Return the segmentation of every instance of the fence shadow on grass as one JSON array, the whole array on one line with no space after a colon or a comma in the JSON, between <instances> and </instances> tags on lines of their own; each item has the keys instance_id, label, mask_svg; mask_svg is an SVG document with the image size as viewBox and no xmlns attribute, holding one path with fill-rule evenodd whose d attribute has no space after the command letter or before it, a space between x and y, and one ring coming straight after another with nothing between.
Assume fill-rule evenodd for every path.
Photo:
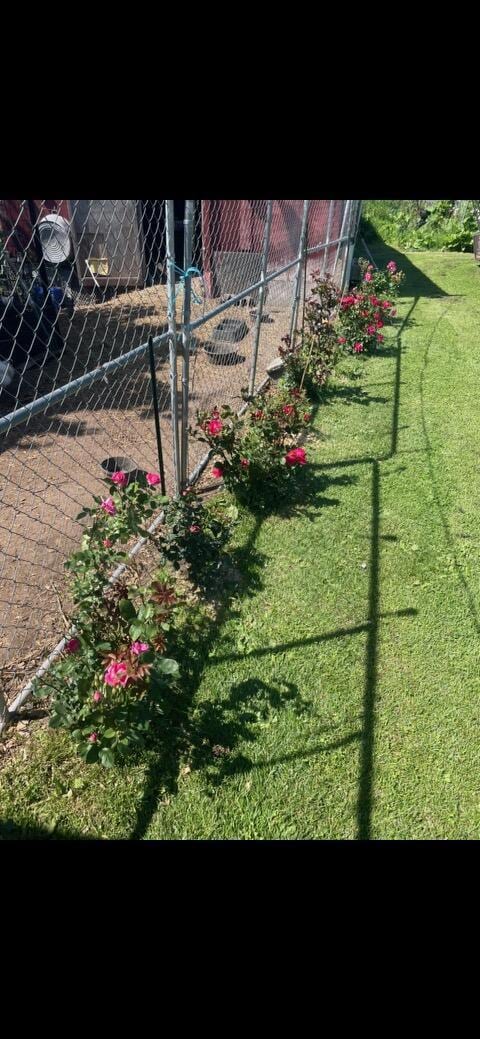
<instances>
[{"instance_id":1,"label":"fence shadow on grass","mask_svg":"<svg viewBox=\"0 0 480 1039\"><path fill-rule=\"evenodd\" d=\"M412 321L412 316L421 296L431 297L443 297L448 295L428 278L406 257L377 240L374 245L374 258L379 265L383 265L390 259L396 260L399 267L405 271L406 277L402 287L402 295L413 297L413 301L397 331L395 345L389 348L390 355L395 357L395 365L390 439L390 448L387 453L369 460L372 468L371 497L370 552L368 603L368 632L365 659L365 671L357 807L357 840L371 840L374 767L375 723L378 675L378 645L381 616L380 609L380 542L384 539L381 533L381 463L394 458L398 450L398 444L401 392L401 375L403 350L402 334ZM388 352L382 350L382 356Z\"/></svg>"},{"instance_id":2,"label":"fence shadow on grass","mask_svg":"<svg viewBox=\"0 0 480 1039\"><path fill-rule=\"evenodd\" d=\"M181 660L181 682L179 690L165 705L165 712L156 727L153 746L149 752L149 762L142 797L137 810L137 820L129 840L139 840L144 837L158 804L159 798L173 796L177 791L181 766L189 764L192 754L198 762L199 746L203 747L203 753L214 760L214 748L219 742L219 731L222 726L219 708L210 737L207 731L206 707L199 711L195 706L194 699L213 647L225 622L236 613L235 599L255 594L262 586L261 574L265 559L255 547L262 520L258 517L253 520L250 535L242 546L231 551L226 564L223 603L219 607L216 617L207 617L197 629L190 626L175 633L176 642L169 648L173 656ZM238 580L232 579L233 574L238 575Z\"/></svg>"},{"instance_id":3,"label":"fence shadow on grass","mask_svg":"<svg viewBox=\"0 0 480 1039\"><path fill-rule=\"evenodd\" d=\"M189 646L183 659L185 672L182 695L174 717L166 720L165 739L160 756L156 753L149 772L132 839L143 838L156 809L161 790L173 795L176 791L181 763L188 760L189 767L201 770L214 786L229 776L274 764L274 759L254 762L242 751L235 755L235 747L254 741L258 713L288 707L299 712L309 711L312 705L303 700L296 685L287 682L270 685L255 677L233 685L224 701L208 701L195 706L194 697L224 619L229 615L227 611L195 645L189 637ZM359 772L357 806L357 840L371 840L378 649L380 622L385 615L380 612L380 544L393 539L381 534L381 463L394 457L398 449L402 352L402 335L421 296L447 295L398 253L399 266L407 266L411 284L407 281L404 292L414 296L410 309L397 331L396 343L387 353L395 359L390 445L386 452L378 456L366 456L310 467L310 472L302 472L292 502L279 514L286 517L312 506L312 517L321 506L339 504L338 499L324 498L328 486L347 486L355 476L329 476L330 471L364 465L372 466L368 614L366 622L295 642L253 650L252 657L288 650L310 643L366 632L365 671L361 729L332 742L278 759L278 763L319 753L345 746L359 744ZM244 576L243 594L253 594L261 585L261 559L254 548L265 513L257 516L249 541L241 551L237 566ZM409 607L387 616L414 617L417 611ZM216 657L215 661L242 659L245 653ZM388 258L396 258L395 250L388 249ZM363 395L356 393L358 404Z\"/></svg>"},{"instance_id":4,"label":"fence shadow on grass","mask_svg":"<svg viewBox=\"0 0 480 1039\"><path fill-rule=\"evenodd\" d=\"M284 708L300 713L309 709L309 704L302 699L296 686L289 683L269 685L258 679L232 686L224 700L209 700L196 704L195 697L203 674L225 622L235 614L239 598L255 595L262 588L262 572L266 559L255 546L265 515L259 515L252 514L252 529L245 543L235 549L227 556L224 570L223 601L215 618L208 619L196 630L189 625L185 632L177 632L177 644L170 647L171 654L181 661L181 689L165 708L165 713L156 728L142 799L138 808L136 825L130 839L138 840L144 837L161 796L170 797L177 792L180 770L186 765L193 770L200 770L210 782L220 783L228 773L230 757L239 743L252 742L256 737L256 725L259 715ZM335 505L339 501L325 498L325 489L330 485L350 483L352 478L318 474L309 475L303 470L299 476L297 497L284 515L292 515L295 510L312 508L312 516L317 515L320 507Z\"/></svg>"},{"instance_id":5,"label":"fence shadow on grass","mask_svg":"<svg viewBox=\"0 0 480 1039\"><path fill-rule=\"evenodd\" d=\"M321 634L310 638L253 651L256 656L295 649L306 644L355 635L362 632L366 633L362 722L361 731L352 733L329 745L320 744L315 748L303 752L295 752L297 757L308 756L351 744L359 744L359 772L357 802L357 840L370 840L373 796L373 768L375 737L375 721L378 675L378 648L380 625L384 615L380 612L380 552L381 542L391 542L392 536L382 535L380 526L381 504L381 463L394 457L398 449L402 355L403 351L402 332L407 327L418 300L416 296L405 318L397 331L396 344L389 352L396 360L393 378L393 399L389 449L378 457L368 456L315 466L316 474L305 474L306 485L310 480L316 482L317 475L331 483L348 484L353 478L346 476L329 478L327 472L359 465L369 465L371 469L371 500L369 584L367 621L362 624ZM257 766L244 756L224 763L224 772L245 771ZM417 611L411 607L387 615L397 617L415 617ZM262 762L258 767L267 767L273 760ZM217 662L235 658L231 657L216 658Z\"/></svg>"}]
</instances>

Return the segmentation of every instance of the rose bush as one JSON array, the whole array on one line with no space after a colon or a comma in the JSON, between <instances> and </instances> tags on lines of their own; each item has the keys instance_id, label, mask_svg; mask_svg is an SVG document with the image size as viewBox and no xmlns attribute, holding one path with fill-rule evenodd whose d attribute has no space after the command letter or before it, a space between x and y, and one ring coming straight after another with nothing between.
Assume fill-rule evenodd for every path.
<instances>
[{"instance_id":1,"label":"rose bush","mask_svg":"<svg viewBox=\"0 0 480 1039\"><path fill-rule=\"evenodd\" d=\"M293 447L300 432L307 427L311 418L311 412L305 391L295 387L283 386L266 392L249 401L245 414L240 418L230 407L216 408L211 412L199 412L196 436L211 447L215 454L215 461L210 474L216 479L223 479L225 486L239 498L249 504L256 503L265 504L267 500L284 493L291 474L286 458L289 448Z\"/></svg>"},{"instance_id":2,"label":"rose bush","mask_svg":"<svg viewBox=\"0 0 480 1039\"><path fill-rule=\"evenodd\" d=\"M339 291L329 276L322 277L320 271L314 271L312 275L313 284L310 295L306 302L303 335L298 335L292 342L289 336L284 337L279 352L285 363L287 384L304 387L311 398L315 398L332 374L339 351L338 340L334 325L334 319L339 300Z\"/></svg>"},{"instance_id":3,"label":"rose bush","mask_svg":"<svg viewBox=\"0 0 480 1039\"><path fill-rule=\"evenodd\" d=\"M213 503L203 510L193 494L174 504L158 494L158 474L151 473L138 484L128 484L119 471L109 481L109 494L98 498L79 515L92 519L89 529L84 532L81 547L66 564L71 574L72 620L73 635L67 638L60 659L35 686L35 695L52 698L50 725L68 729L81 756L88 762L98 762L108 767L123 759L145 739L155 715L161 712L165 696L172 694L179 668L175 659L168 655L169 644L175 639L175 626L185 609L168 570L160 569L148 585L138 586L138 576L126 553L126 544L132 536L145 534L148 521L163 506L166 522L149 540L172 565L184 558L191 577L198 583L204 566L207 570L228 538L236 510ZM113 569L120 561L128 565L120 581L108 583Z\"/></svg>"},{"instance_id":4,"label":"rose bush","mask_svg":"<svg viewBox=\"0 0 480 1039\"><path fill-rule=\"evenodd\" d=\"M404 272L398 269L396 262L392 260L387 263L385 269L377 268L364 258L359 258L358 263L361 274L361 280L368 289L369 293L381 297L389 299L395 298L399 292L401 284L404 279Z\"/></svg>"},{"instance_id":5,"label":"rose bush","mask_svg":"<svg viewBox=\"0 0 480 1039\"><path fill-rule=\"evenodd\" d=\"M361 285L341 299L337 318L338 344L344 349L355 354L367 354L375 352L384 341L384 328L397 314L390 295L397 293L404 274L398 270L394 261L390 261L385 270L376 270L365 260L359 260L362 277Z\"/></svg>"},{"instance_id":6,"label":"rose bush","mask_svg":"<svg viewBox=\"0 0 480 1039\"><path fill-rule=\"evenodd\" d=\"M184 564L192 581L201 587L208 585L221 565L222 554L231 536L238 514L236 507L222 500L214 499L203 504L193 488L187 490L178 498L171 500L164 508L165 519L159 533L158 547L164 559L177 569Z\"/></svg>"},{"instance_id":7,"label":"rose bush","mask_svg":"<svg viewBox=\"0 0 480 1039\"><path fill-rule=\"evenodd\" d=\"M77 635L69 640L57 664L35 686L35 696L52 696L50 726L70 731L78 752L86 762L98 762L108 767L126 758L133 748L143 743L156 713L162 709L162 701L179 671L177 661L166 656L170 632L179 600L170 576L163 570L156 574L153 581L143 588L118 584L105 591L105 585L84 597L77 586L75 595L80 606L74 616ZM95 557L92 557L92 571L96 570Z\"/></svg>"},{"instance_id":8,"label":"rose bush","mask_svg":"<svg viewBox=\"0 0 480 1039\"><path fill-rule=\"evenodd\" d=\"M76 519L91 517L93 522L90 531L90 536L95 542L102 543L104 548L112 548L119 542L127 542L131 536L148 536L146 528L153 515L168 499L159 494L157 489L160 483L160 476L155 473L140 474L136 480L130 483L125 473L119 470L106 481L109 485L109 493L104 497L94 497L94 505L83 509Z\"/></svg>"}]
</instances>

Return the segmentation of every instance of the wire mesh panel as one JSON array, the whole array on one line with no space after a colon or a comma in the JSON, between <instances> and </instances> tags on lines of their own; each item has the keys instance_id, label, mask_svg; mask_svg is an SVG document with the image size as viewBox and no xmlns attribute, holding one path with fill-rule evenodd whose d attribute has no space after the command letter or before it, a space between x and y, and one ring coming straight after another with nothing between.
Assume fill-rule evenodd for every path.
<instances>
[{"instance_id":1,"label":"wire mesh panel","mask_svg":"<svg viewBox=\"0 0 480 1039\"><path fill-rule=\"evenodd\" d=\"M0 204L1 259L0 266L0 663L9 667L4 682L19 676L18 660L40 655L51 647L52 639L64 628L59 603L65 604L63 561L78 545L81 529L75 518L83 505L106 486L101 482L108 459L124 459L138 469L158 471L150 376L146 346L149 334L154 336L161 425L166 445L170 445L170 392L166 313L166 253L163 205L146 200L3 200ZM171 451L166 449L166 474L172 486Z\"/></svg>"},{"instance_id":2,"label":"wire mesh panel","mask_svg":"<svg viewBox=\"0 0 480 1039\"><path fill-rule=\"evenodd\" d=\"M349 200L0 200L0 668L0 695L14 693L65 630L66 597L63 562L78 545L82 529L75 516L104 486L105 469L129 467L147 471L159 469L148 351L148 337L153 337L155 371L168 492L174 493L201 460L200 444L188 437L188 423L194 424L196 410L227 403L239 409L245 391L254 392L276 359L281 341L298 321L304 289L308 292L312 270L320 268L332 274L341 287L346 278L359 211L357 202Z\"/></svg>"},{"instance_id":3,"label":"wire mesh panel","mask_svg":"<svg viewBox=\"0 0 480 1039\"><path fill-rule=\"evenodd\" d=\"M300 237L303 200L201 200L195 211L193 264L197 271L195 299L192 303L192 336L190 372L190 417L194 420L196 410L226 403L239 408L242 403L242 392L249 388L257 348L256 369L263 379L269 363L275 359L282 336L288 333ZM201 457L201 445L190 440L189 464L191 470ZM269 279L263 290L263 313L259 315L260 292L262 277ZM257 331L261 317L261 335Z\"/></svg>"},{"instance_id":4,"label":"wire mesh panel","mask_svg":"<svg viewBox=\"0 0 480 1039\"><path fill-rule=\"evenodd\" d=\"M192 281L194 292L191 309L191 330L189 377L190 419L194 421L196 411L225 403L238 407L242 404L242 390L252 390L264 379L269 367L277 358L282 338L290 333L302 303L304 283L300 271L303 245L306 259L306 287L308 292L313 269L330 273L341 286L346 266L348 244L345 240L353 204L344 200L314 200L307 204L302 200L202 200L195 203L192 256L187 260L193 264ZM189 469L194 469L201 457L201 444L189 439ZM302 227L306 231L302 247Z\"/></svg>"}]
</instances>

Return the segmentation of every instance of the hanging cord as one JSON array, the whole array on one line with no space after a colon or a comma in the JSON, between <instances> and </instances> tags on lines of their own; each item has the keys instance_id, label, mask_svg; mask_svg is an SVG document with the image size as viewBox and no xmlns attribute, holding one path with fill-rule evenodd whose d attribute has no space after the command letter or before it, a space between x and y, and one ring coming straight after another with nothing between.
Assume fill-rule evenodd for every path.
<instances>
[{"instance_id":1,"label":"hanging cord","mask_svg":"<svg viewBox=\"0 0 480 1039\"><path fill-rule=\"evenodd\" d=\"M175 274L179 276L180 280L180 288L184 290L185 288L186 279L195 276L200 278L202 286L202 296L199 296L191 286L191 296L194 303L198 306L203 305L202 318L205 316L206 302L206 296L204 276L201 270L195 266L190 266L185 270L177 265L174 261L168 261ZM191 383L190 394L193 395L194 389L198 350L194 350L191 377ZM177 293L175 293L175 301L177 297Z\"/></svg>"},{"instance_id":2,"label":"hanging cord","mask_svg":"<svg viewBox=\"0 0 480 1039\"><path fill-rule=\"evenodd\" d=\"M195 276L201 277L203 296L199 296L192 287L191 292L192 298L195 304L199 305L203 304L205 306L206 297L203 274L197 267L191 266L184 270L173 262L175 261L168 261L171 267L180 278L180 287L184 290L186 279ZM176 292L175 297L176 299L177 294Z\"/></svg>"}]
</instances>

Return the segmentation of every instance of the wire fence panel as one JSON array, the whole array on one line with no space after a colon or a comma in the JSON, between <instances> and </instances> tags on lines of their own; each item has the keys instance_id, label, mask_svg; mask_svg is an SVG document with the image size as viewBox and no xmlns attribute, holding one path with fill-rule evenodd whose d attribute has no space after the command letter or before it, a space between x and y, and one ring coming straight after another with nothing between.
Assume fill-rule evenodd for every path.
<instances>
[{"instance_id":1,"label":"wire fence panel","mask_svg":"<svg viewBox=\"0 0 480 1039\"><path fill-rule=\"evenodd\" d=\"M191 306L194 342L190 387L190 417L193 422L197 410L225 404L238 408L242 405L242 391L252 388L264 379L269 364L277 358L282 337L289 333L301 235L303 200L202 200L201 208L196 211L193 264L202 274L202 285L196 292L196 302ZM190 439L189 450L190 470L199 463L202 453L201 444Z\"/></svg>"},{"instance_id":2,"label":"wire fence panel","mask_svg":"<svg viewBox=\"0 0 480 1039\"><path fill-rule=\"evenodd\" d=\"M104 491L102 463L111 458L128 458L136 468L158 471L148 356L145 346L149 333L155 337L157 378L169 484L173 486L167 324L165 223L162 203L142 200L3 200L0 204L0 604L0 663L9 667L3 682L14 687L21 664L46 652L63 626L58 602L64 603L64 559L78 546L81 528L74 518L92 495Z\"/></svg>"},{"instance_id":3,"label":"wire fence panel","mask_svg":"<svg viewBox=\"0 0 480 1039\"><path fill-rule=\"evenodd\" d=\"M300 319L304 281L308 292L312 271L319 268L332 274L340 286L346 281L360 205L352 200L0 200L0 668L0 691L10 700L66 628L62 615L67 606L63 562L78 545L82 529L75 516L104 486L105 468L159 469L147 341L152 335L161 432L168 492L174 494L201 461L200 445L187 434L197 410L227 403L240 409L243 393L262 384L283 338Z\"/></svg>"}]
</instances>

